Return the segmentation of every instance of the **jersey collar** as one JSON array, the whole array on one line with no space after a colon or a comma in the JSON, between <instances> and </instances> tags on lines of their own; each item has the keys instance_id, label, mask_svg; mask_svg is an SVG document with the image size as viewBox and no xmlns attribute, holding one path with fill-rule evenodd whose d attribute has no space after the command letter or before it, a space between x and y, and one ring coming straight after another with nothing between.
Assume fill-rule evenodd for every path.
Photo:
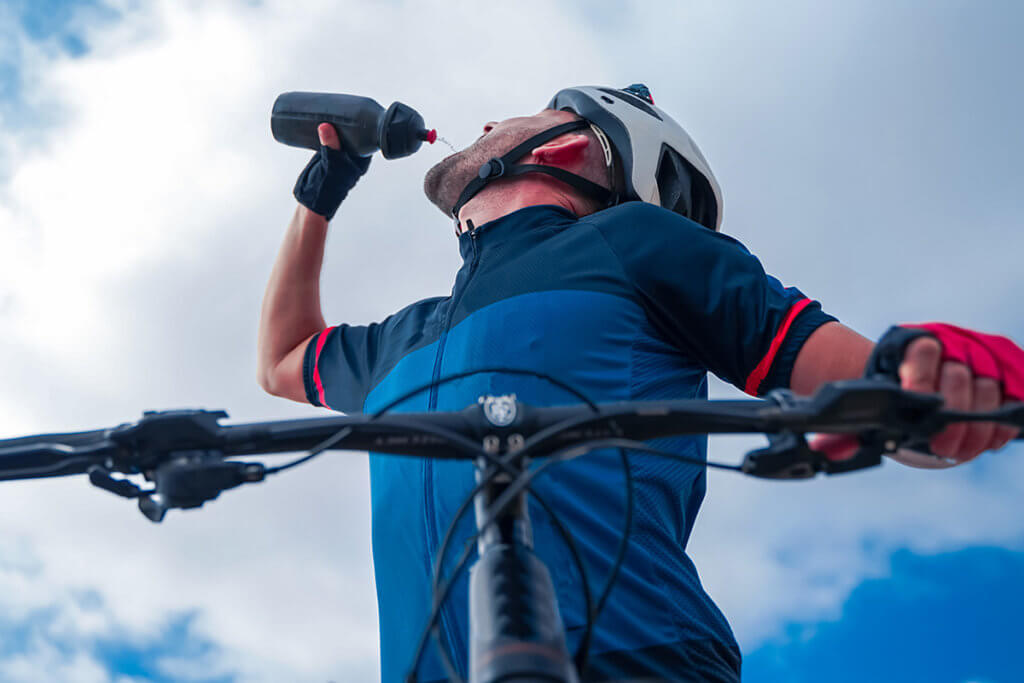
<instances>
[{"instance_id":1,"label":"jersey collar","mask_svg":"<svg viewBox=\"0 0 1024 683\"><path fill-rule=\"evenodd\" d=\"M493 243L503 241L520 232L535 229L553 223L565 222L566 219L577 220L577 216L562 206L545 204L525 207L478 226L474 230L464 232L458 236L460 253L463 259L467 260L474 254L474 250L480 250Z\"/></svg>"}]
</instances>

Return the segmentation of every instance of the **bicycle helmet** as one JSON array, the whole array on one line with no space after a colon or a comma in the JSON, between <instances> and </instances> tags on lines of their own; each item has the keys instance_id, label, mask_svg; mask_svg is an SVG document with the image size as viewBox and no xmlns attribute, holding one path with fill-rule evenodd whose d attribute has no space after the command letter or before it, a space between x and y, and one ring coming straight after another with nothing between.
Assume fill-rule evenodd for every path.
<instances>
[{"instance_id":1,"label":"bicycle helmet","mask_svg":"<svg viewBox=\"0 0 1024 683\"><path fill-rule=\"evenodd\" d=\"M544 173L571 185L607 207L631 199L657 204L717 231L721 225L722 205L720 188L699 148L679 124L655 106L649 89L644 84L633 84L621 90L597 86L582 86L560 90L548 104L548 108L571 111L579 116L580 120L559 125L535 135L500 157L493 158L481 166L477 176L466 187L451 211L457 222L461 207L494 179L532 173ZM515 163L536 147L567 132L592 126L604 149L611 176L615 160L621 165L624 186L613 192L582 177L552 166Z\"/></svg>"},{"instance_id":2,"label":"bicycle helmet","mask_svg":"<svg viewBox=\"0 0 1024 683\"><path fill-rule=\"evenodd\" d=\"M721 224L722 210L721 190L702 153L689 135L677 122L656 106L648 88L642 84L633 84L621 90L588 85L560 90L548 104L548 108L571 111L599 128L607 135L622 165L625 186L621 193L623 200L636 199L656 204L687 217L713 230L718 230Z\"/></svg>"}]
</instances>

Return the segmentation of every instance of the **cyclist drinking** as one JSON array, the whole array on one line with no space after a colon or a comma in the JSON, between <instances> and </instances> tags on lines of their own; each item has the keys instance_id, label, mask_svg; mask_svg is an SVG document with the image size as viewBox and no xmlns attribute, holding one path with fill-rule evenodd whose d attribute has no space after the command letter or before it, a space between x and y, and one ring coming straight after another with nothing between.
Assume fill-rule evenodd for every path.
<instances>
[{"instance_id":1,"label":"cyclist drinking","mask_svg":"<svg viewBox=\"0 0 1024 683\"><path fill-rule=\"evenodd\" d=\"M530 368L556 376L598 401L706 398L708 370L755 396L782 387L807 395L825 382L861 376L874 344L825 313L819 303L765 273L759 261L735 240L721 233L722 205L719 187L698 147L640 84L623 89L580 87L561 90L539 114L487 123L479 140L429 169L423 185L429 200L454 219L463 263L449 296L418 301L372 325L328 325L321 314L319 280L328 222L370 162L347 154L330 124L320 126L321 147L294 187L298 203L265 293L259 333L259 380L266 392L344 412L374 411L407 391L443 376L484 367ZM703 588L685 548L707 485L703 469L658 459L632 458L637 504L633 535L614 589L596 625L587 681L637 677L710 681L738 681L741 657L729 625ZM400 681L431 607L431 563L454 512L473 484L472 465L463 461L371 457L372 534L381 634L381 670L384 681ZM941 393L950 408L993 409L1006 400L1024 398L1021 351L1008 340L945 325L930 325L909 343L899 373L905 389ZM624 510L621 466L615 453L599 452L555 467L535 483L570 530L592 575L606 576L616 552ZM534 378L488 372L443 385L404 402L400 410L460 410L483 394L509 394L535 406L571 402L574 398ZM552 573L570 645L586 622L576 568L543 510L531 507L537 551ZM987 423L953 425L930 442L934 456L901 453L896 458L917 466L949 466L1004 445L1016 431ZM461 580L441 614L440 629L450 655L465 676L467 581ZM704 459L706 437L663 439L657 446ZM437 654L431 650L420 669L421 681L444 678ZM468 518L456 535L466 539L474 529ZM844 444L830 445L837 457Z\"/></svg>"}]
</instances>

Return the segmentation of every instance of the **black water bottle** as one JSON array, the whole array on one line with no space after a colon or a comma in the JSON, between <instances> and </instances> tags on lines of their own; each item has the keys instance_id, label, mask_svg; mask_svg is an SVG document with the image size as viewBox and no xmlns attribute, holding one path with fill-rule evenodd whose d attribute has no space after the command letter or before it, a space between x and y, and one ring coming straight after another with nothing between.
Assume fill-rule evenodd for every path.
<instances>
[{"instance_id":1,"label":"black water bottle","mask_svg":"<svg viewBox=\"0 0 1024 683\"><path fill-rule=\"evenodd\" d=\"M360 156L369 156L379 149L387 160L408 156L418 150L424 141L434 143L437 131L425 129L423 117L410 107L396 101L386 110L372 98L342 94L298 92L280 94L274 103L271 120L272 133L275 140L287 145L317 150L321 148L317 128L320 123L332 123L349 150Z\"/></svg>"}]
</instances>

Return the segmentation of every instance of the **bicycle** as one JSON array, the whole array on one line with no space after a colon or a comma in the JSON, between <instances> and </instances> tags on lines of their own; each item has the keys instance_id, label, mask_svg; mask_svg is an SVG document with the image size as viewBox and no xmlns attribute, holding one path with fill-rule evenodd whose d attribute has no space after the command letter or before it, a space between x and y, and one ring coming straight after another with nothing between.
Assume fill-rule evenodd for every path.
<instances>
[{"instance_id":1,"label":"bicycle","mask_svg":"<svg viewBox=\"0 0 1024 683\"><path fill-rule=\"evenodd\" d=\"M542 408L524 405L512 395L481 396L477 403L457 412L390 414L391 408L435 383L410 391L375 414L220 425L224 411L186 410L146 412L139 421L87 432L38 435L0 441L0 481L86 474L92 484L122 497L137 499L141 512L153 522L162 522L168 510L198 508L226 491L302 464L328 450L372 451L407 456L472 459L477 479L451 524L434 562L434 599L406 681L415 683L418 665L431 635L438 640L442 661L452 680L461 681L440 639L437 620L456 577L471 559L474 542L478 557L470 572L469 682L478 683L541 681L576 683L585 669L593 626L615 582L630 537L633 494L627 450L765 478L796 479L853 471L881 464L883 455L905 447L921 449L928 438L952 422L991 421L1024 428L1024 403L1009 404L991 412L973 413L944 410L941 397L902 391L888 373L873 372L871 378L830 383L808 398L777 390L763 400L679 400L595 404L570 387L541 373L507 368L486 368L441 379L441 384L485 371L544 377L576 396L582 404ZM600 448L619 448L626 484L626 516L616 558L596 599L571 535L529 484L547 468ZM534 495L551 517L579 572L587 619L576 653L569 653L550 574L534 551L526 495ZM769 446L749 452L739 465L704 461L650 447L642 442L667 435L765 433ZM853 457L833 461L807 444L808 433L856 434L862 445ZM456 525L473 503L477 527L446 580L440 574ZM229 458L305 450L308 454L277 467ZM154 486L144 489L129 478L138 474Z\"/></svg>"}]
</instances>

